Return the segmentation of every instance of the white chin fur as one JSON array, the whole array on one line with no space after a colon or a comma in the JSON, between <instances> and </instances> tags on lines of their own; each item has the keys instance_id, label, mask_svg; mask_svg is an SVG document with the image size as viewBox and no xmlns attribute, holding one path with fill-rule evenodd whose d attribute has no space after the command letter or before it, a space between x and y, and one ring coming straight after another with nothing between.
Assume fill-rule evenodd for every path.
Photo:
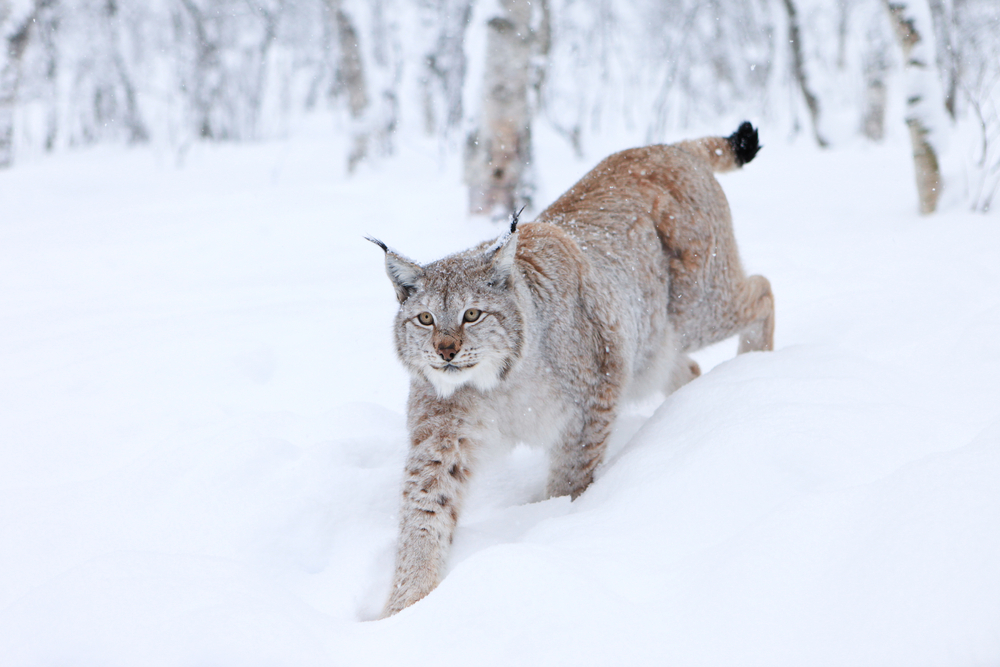
<instances>
[{"instance_id":1,"label":"white chin fur","mask_svg":"<svg viewBox=\"0 0 1000 667\"><path fill-rule=\"evenodd\" d=\"M467 384L472 384L482 391L492 390L500 381L500 365L492 360L485 360L468 369L449 371L437 370L429 367L424 370L424 376L434 387L440 398L448 398L459 388Z\"/></svg>"}]
</instances>

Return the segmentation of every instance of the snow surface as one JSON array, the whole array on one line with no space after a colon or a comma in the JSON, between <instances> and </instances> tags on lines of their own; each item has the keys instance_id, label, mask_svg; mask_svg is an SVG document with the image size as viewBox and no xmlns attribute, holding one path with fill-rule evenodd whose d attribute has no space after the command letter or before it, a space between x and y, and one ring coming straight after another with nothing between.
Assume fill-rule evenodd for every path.
<instances>
[{"instance_id":1,"label":"snow surface","mask_svg":"<svg viewBox=\"0 0 1000 667\"><path fill-rule=\"evenodd\" d=\"M597 481L579 500L541 499L545 457L526 446L496 456L480 471L459 527L445 581L428 598L390 619L372 623L387 595L393 558L398 488L406 444L404 405L408 381L389 344L394 302L379 250L362 238L368 232L423 262L502 232L484 221L467 221L459 167L432 146L407 145L400 156L347 178L334 159L344 148L325 130L286 143L192 148L181 164L160 150L93 149L24 164L0 176L0 665L761 665L997 665L1000 655L1000 218L952 210L920 218L906 139L827 152L783 143L763 129L764 150L743 172L720 177L731 201L745 265L771 279L777 302L777 351L733 357L735 340L699 354L705 375L665 400L637 406L623 416ZM549 202L602 156L580 162L540 131L538 201Z\"/></svg>"}]
</instances>

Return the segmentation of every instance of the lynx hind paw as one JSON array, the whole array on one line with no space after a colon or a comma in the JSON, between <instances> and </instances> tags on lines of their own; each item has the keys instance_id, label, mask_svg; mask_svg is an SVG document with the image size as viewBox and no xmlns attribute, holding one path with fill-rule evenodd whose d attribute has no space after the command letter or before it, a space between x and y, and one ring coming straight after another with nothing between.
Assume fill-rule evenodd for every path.
<instances>
[{"instance_id":1,"label":"lynx hind paw","mask_svg":"<svg viewBox=\"0 0 1000 667\"><path fill-rule=\"evenodd\" d=\"M666 392L668 395L680 388L701 375L700 367L697 362L685 355L682 358L678 359L674 370L666 388Z\"/></svg>"}]
</instances>

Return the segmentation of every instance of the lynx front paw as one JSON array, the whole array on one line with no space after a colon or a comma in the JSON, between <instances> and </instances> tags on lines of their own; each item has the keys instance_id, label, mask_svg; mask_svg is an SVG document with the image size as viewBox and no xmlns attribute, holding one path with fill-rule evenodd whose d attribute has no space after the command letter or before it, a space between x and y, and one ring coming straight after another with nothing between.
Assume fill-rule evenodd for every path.
<instances>
[{"instance_id":1,"label":"lynx front paw","mask_svg":"<svg viewBox=\"0 0 1000 667\"><path fill-rule=\"evenodd\" d=\"M406 515L396 560L396 564L391 593L380 618L391 616L421 600L436 588L443 572L446 549L449 543L454 526L453 521L443 528L433 525L433 521L427 523L427 518L436 519L438 515L415 510Z\"/></svg>"},{"instance_id":2,"label":"lynx front paw","mask_svg":"<svg viewBox=\"0 0 1000 667\"><path fill-rule=\"evenodd\" d=\"M427 596L437 585L436 578L425 577L419 586L415 582L399 583L395 584L392 592L379 619L387 618L412 605Z\"/></svg>"}]
</instances>

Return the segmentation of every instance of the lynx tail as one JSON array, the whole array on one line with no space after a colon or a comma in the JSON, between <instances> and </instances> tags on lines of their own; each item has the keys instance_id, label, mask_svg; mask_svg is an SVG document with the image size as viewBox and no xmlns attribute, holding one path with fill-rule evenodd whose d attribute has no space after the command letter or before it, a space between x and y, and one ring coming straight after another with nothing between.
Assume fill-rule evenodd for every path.
<instances>
[{"instance_id":1,"label":"lynx tail","mask_svg":"<svg viewBox=\"0 0 1000 667\"><path fill-rule=\"evenodd\" d=\"M761 147L758 140L758 132L749 121L744 121L735 132L727 137L708 137L680 142L676 146L707 161L714 172L727 172L741 167L753 159Z\"/></svg>"},{"instance_id":2,"label":"lynx tail","mask_svg":"<svg viewBox=\"0 0 1000 667\"><path fill-rule=\"evenodd\" d=\"M734 133L726 138L734 154L734 159L737 166L741 167L752 160L761 148L758 138L758 132L749 121L744 121Z\"/></svg>"}]
</instances>

